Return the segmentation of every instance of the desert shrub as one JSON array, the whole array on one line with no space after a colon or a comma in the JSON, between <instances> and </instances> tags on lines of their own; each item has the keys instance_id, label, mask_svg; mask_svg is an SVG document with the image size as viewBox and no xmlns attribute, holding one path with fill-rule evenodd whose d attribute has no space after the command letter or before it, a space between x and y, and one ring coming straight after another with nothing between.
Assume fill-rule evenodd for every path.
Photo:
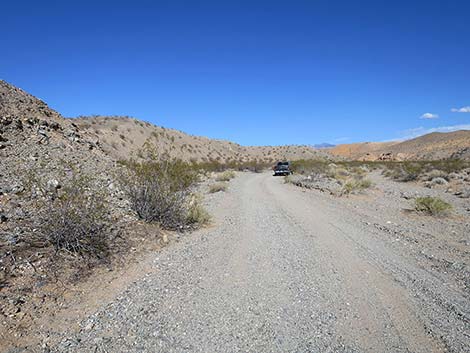
<instances>
[{"instance_id":1,"label":"desert shrub","mask_svg":"<svg viewBox=\"0 0 470 353\"><path fill-rule=\"evenodd\" d=\"M419 197L415 199L415 210L422 213L435 216L438 215L444 215L448 213L452 210L452 205L441 199L437 197L426 196L424 197Z\"/></svg>"},{"instance_id":2,"label":"desert shrub","mask_svg":"<svg viewBox=\"0 0 470 353\"><path fill-rule=\"evenodd\" d=\"M268 166L269 168L269 164L265 162L262 162L257 160L254 160L250 161L244 162L237 166L236 168L241 171L250 171L256 173L260 173L267 169Z\"/></svg>"},{"instance_id":3,"label":"desert shrub","mask_svg":"<svg viewBox=\"0 0 470 353\"><path fill-rule=\"evenodd\" d=\"M123 140L127 139L126 138L123 134L120 134L119 137Z\"/></svg>"},{"instance_id":4,"label":"desert shrub","mask_svg":"<svg viewBox=\"0 0 470 353\"><path fill-rule=\"evenodd\" d=\"M192 225L196 224L197 225L202 225L206 224L210 222L211 218L209 214L202 205L201 198L199 195L193 194L189 203L188 212L186 220L188 224Z\"/></svg>"},{"instance_id":5,"label":"desert shrub","mask_svg":"<svg viewBox=\"0 0 470 353\"><path fill-rule=\"evenodd\" d=\"M351 174L347 169L339 167L335 167L337 168L331 168L328 173L328 177L329 176L337 180L343 181L347 179L351 176Z\"/></svg>"},{"instance_id":6,"label":"desert shrub","mask_svg":"<svg viewBox=\"0 0 470 353\"><path fill-rule=\"evenodd\" d=\"M215 180L217 181L224 182L229 181L235 177L235 173L232 171L227 170L220 174L216 176Z\"/></svg>"},{"instance_id":7,"label":"desert shrub","mask_svg":"<svg viewBox=\"0 0 470 353\"><path fill-rule=\"evenodd\" d=\"M118 126L117 125L113 125L111 128L112 131L117 132L118 130Z\"/></svg>"},{"instance_id":8,"label":"desert shrub","mask_svg":"<svg viewBox=\"0 0 470 353\"><path fill-rule=\"evenodd\" d=\"M361 178L359 179L351 179L346 182L345 183L342 188L342 194L350 194L354 192L360 192L372 186L372 182L370 180Z\"/></svg>"},{"instance_id":9,"label":"desert shrub","mask_svg":"<svg viewBox=\"0 0 470 353\"><path fill-rule=\"evenodd\" d=\"M377 162L380 167L384 168L383 175L384 175L398 181L411 181L419 179L430 180L436 177L441 177L447 180L450 173L457 173L466 168L470 167L470 162L456 159L446 159L448 160L428 161L410 161L398 162L394 161L384 162Z\"/></svg>"},{"instance_id":10,"label":"desert shrub","mask_svg":"<svg viewBox=\"0 0 470 353\"><path fill-rule=\"evenodd\" d=\"M425 174L423 179L428 181L432 181L432 180L437 178L444 179L447 181L449 180L449 173L445 171L436 169L433 169Z\"/></svg>"},{"instance_id":11,"label":"desert shrub","mask_svg":"<svg viewBox=\"0 0 470 353\"><path fill-rule=\"evenodd\" d=\"M164 228L171 229L180 229L193 223L192 218L190 214L197 211L191 209L194 202L193 199L192 187L198 181L198 176L195 170L188 164L180 160L162 159L152 153L147 155L147 159L139 162L134 160L122 162L127 167L121 178L121 182L123 189L127 195L133 209L139 217L147 222L159 222Z\"/></svg>"},{"instance_id":12,"label":"desert shrub","mask_svg":"<svg viewBox=\"0 0 470 353\"><path fill-rule=\"evenodd\" d=\"M210 193L214 193L222 191L226 191L227 189L227 184L225 183L219 182L221 183L217 183L210 185L209 190Z\"/></svg>"},{"instance_id":13,"label":"desert shrub","mask_svg":"<svg viewBox=\"0 0 470 353\"><path fill-rule=\"evenodd\" d=\"M423 165L417 162L401 162L399 163L387 163L387 167L389 171L386 175L395 180L403 182L407 182L417 180L420 175L424 172Z\"/></svg>"},{"instance_id":14,"label":"desert shrub","mask_svg":"<svg viewBox=\"0 0 470 353\"><path fill-rule=\"evenodd\" d=\"M84 177L75 177L65 185L58 189L51 190L50 186L43 187L45 195L40 214L38 215L36 227L36 241L43 241L54 246L56 251L65 250L72 253L102 258L108 254L108 242L112 232L111 221L105 199L105 195L90 188L91 179Z\"/></svg>"},{"instance_id":15,"label":"desert shrub","mask_svg":"<svg viewBox=\"0 0 470 353\"><path fill-rule=\"evenodd\" d=\"M320 159L314 160L301 160L293 161L290 166L291 170L296 173L301 174L322 174L326 173L329 169L328 164L329 164L326 160Z\"/></svg>"}]
</instances>

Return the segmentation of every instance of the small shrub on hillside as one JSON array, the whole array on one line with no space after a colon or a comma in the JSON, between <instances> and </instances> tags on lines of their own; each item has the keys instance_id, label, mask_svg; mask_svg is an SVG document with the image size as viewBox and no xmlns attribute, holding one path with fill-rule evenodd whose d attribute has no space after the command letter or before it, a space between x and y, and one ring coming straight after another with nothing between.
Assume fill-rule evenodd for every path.
<instances>
[{"instance_id":1,"label":"small shrub on hillside","mask_svg":"<svg viewBox=\"0 0 470 353\"><path fill-rule=\"evenodd\" d=\"M452 205L439 198L435 197L426 196L424 197L419 197L415 199L415 210L422 213L435 216L448 214L452 209Z\"/></svg>"},{"instance_id":2,"label":"small shrub on hillside","mask_svg":"<svg viewBox=\"0 0 470 353\"><path fill-rule=\"evenodd\" d=\"M232 171L226 171L216 176L215 180L218 181L222 182L225 181L229 181L235 177L236 176L234 172Z\"/></svg>"},{"instance_id":3,"label":"small shrub on hillside","mask_svg":"<svg viewBox=\"0 0 470 353\"><path fill-rule=\"evenodd\" d=\"M210 185L209 190L210 193L214 193L222 191L226 191L227 189L227 184L225 183L219 182L221 183L217 183Z\"/></svg>"},{"instance_id":4,"label":"small shrub on hillside","mask_svg":"<svg viewBox=\"0 0 470 353\"><path fill-rule=\"evenodd\" d=\"M109 216L107 206L104 195L96 191L91 191L89 178L74 178L68 184L55 191L44 187L46 197L37 221L36 241L52 244L57 251L64 250L72 253L101 258L107 255L112 222Z\"/></svg>"}]
</instances>

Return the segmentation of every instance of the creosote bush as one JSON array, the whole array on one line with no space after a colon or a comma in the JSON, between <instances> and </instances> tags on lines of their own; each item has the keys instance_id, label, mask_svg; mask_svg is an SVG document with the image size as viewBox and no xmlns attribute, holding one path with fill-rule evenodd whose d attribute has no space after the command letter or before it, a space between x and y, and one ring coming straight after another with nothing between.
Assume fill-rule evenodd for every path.
<instances>
[{"instance_id":1,"label":"creosote bush","mask_svg":"<svg viewBox=\"0 0 470 353\"><path fill-rule=\"evenodd\" d=\"M129 199L131 206L140 218L147 222L158 222L166 229L179 229L186 228L196 223L202 224L202 209L192 192L193 187L198 180L198 174L189 164L179 160L161 159L152 148L147 145L141 155L145 161L130 160L122 163L127 167L121 178L121 184Z\"/></svg>"},{"instance_id":2,"label":"creosote bush","mask_svg":"<svg viewBox=\"0 0 470 353\"><path fill-rule=\"evenodd\" d=\"M74 177L64 185L56 190L47 186L43 187L44 199L37 221L35 236L37 242L43 242L53 245L56 251L66 250L71 253L89 257L103 258L108 254L109 242L112 232L112 222L110 218L104 194L90 189L91 178L83 177Z\"/></svg>"},{"instance_id":3,"label":"creosote bush","mask_svg":"<svg viewBox=\"0 0 470 353\"><path fill-rule=\"evenodd\" d=\"M434 216L445 215L449 213L452 209L452 205L437 197L426 196L424 197L419 197L415 199L415 210L421 213Z\"/></svg>"}]
</instances>

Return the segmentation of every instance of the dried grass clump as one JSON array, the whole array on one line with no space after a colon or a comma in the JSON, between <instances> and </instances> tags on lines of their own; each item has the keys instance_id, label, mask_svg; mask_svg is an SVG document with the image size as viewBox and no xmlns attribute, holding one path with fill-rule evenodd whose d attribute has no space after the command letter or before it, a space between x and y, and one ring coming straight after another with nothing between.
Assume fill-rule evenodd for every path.
<instances>
[{"instance_id":1,"label":"dried grass clump","mask_svg":"<svg viewBox=\"0 0 470 353\"><path fill-rule=\"evenodd\" d=\"M227 171L224 172L216 176L215 180L221 182L225 182L229 181L234 178L235 178L236 175L235 172L227 170Z\"/></svg>"},{"instance_id":2,"label":"dried grass clump","mask_svg":"<svg viewBox=\"0 0 470 353\"><path fill-rule=\"evenodd\" d=\"M359 178L358 179L354 178L349 180L345 182L342 188L342 194L349 194L357 192L361 192L371 187L372 186L372 182L371 181L367 179Z\"/></svg>"},{"instance_id":3,"label":"dried grass clump","mask_svg":"<svg viewBox=\"0 0 470 353\"><path fill-rule=\"evenodd\" d=\"M209 214L202 205L201 196L196 194L192 196L192 197L189 203L187 219L188 224L197 225L204 225L210 222L211 218Z\"/></svg>"},{"instance_id":4,"label":"dried grass clump","mask_svg":"<svg viewBox=\"0 0 470 353\"><path fill-rule=\"evenodd\" d=\"M209 193L214 193L218 192L223 191L225 192L227 189L227 184L222 182L218 182L220 183L217 183L210 185L209 189Z\"/></svg>"}]
</instances>

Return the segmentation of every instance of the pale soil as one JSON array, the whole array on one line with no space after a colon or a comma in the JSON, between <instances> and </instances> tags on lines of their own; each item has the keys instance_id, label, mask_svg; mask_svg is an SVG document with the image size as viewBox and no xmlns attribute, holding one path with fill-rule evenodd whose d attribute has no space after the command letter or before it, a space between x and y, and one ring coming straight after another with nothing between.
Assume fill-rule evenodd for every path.
<instances>
[{"instance_id":1,"label":"pale soil","mask_svg":"<svg viewBox=\"0 0 470 353\"><path fill-rule=\"evenodd\" d=\"M207 203L215 218L213 226L184 237L178 242L146 258L142 277L128 284L118 295L110 296L96 307L78 325L61 330L50 330L44 346L29 347L27 351L80 352L217 352L222 351L287 352L468 352L469 290L451 273L432 263L427 257L441 257L454 252L468 263L468 244L458 248L442 234L438 238L439 246L431 248L425 256L410 248L425 249L432 232L430 228L414 233L415 224L427 222L405 212L399 217L375 205L377 194L341 199L314 191L305 191L268 174L252 174L244 173L231 182L227 192L208 195ZM388 230L401 224L416 237L411 245L399 232L393 233ZM468 236L457 229L452 239L462 239ZM447 221L441 221L444 228Z\"/></svg>"}]
</instances>

